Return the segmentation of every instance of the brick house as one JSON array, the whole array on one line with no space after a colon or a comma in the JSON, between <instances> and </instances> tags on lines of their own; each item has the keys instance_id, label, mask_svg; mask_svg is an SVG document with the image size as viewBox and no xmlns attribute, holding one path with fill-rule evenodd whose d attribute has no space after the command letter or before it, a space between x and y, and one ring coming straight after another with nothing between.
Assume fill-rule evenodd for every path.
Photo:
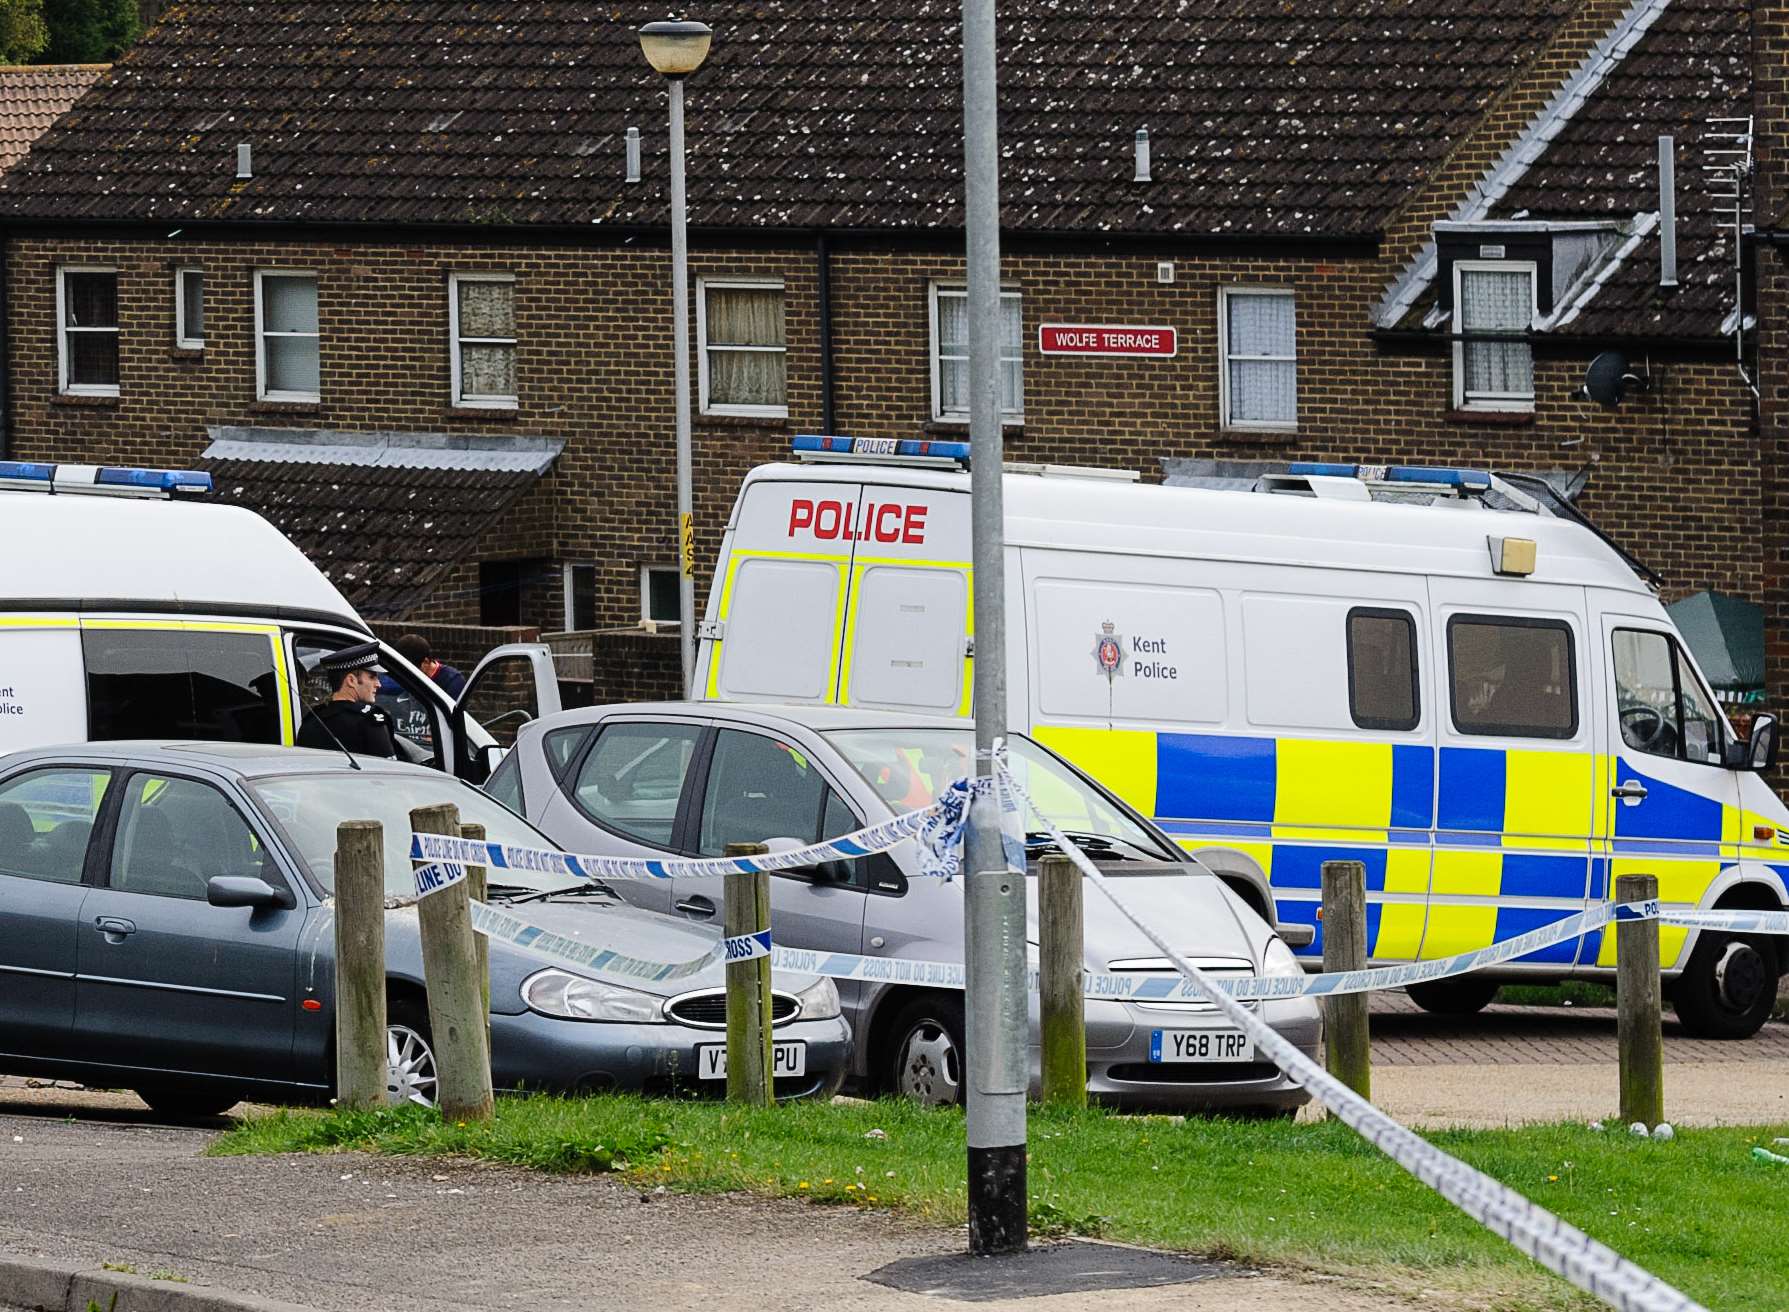
<instances>
[{"instance_id":1,"label":"brick house","mask_svg":"<svg viewBox=\"0 0 1789 1312\"><path fill-rule=\"evenodd\" d=\"M1660 574L1668 597L1706 589L1761 597L1763 482L1732 236L1700 180L1713 118L1750 113L1751 10L1745 0L1483 0L1367 0L1317 9L1241 0L1210 19L1177 8L1014 0L1002 10L1003 267L1010 323L1005 388L1012 458L1136 467L1149 477L1312 458L1488 465L1584 483L1577 504ZM5 260L5 452L15 457L211 465L220 490L273 516L373 618L558 629L617 629L666 612L673 515L664 94L632 36L650 6L287 4L277 20L234 0L177 5L0 185ZM857 17L779 2L709 6L715 53L689 86L697 548L706 572L741 474L807 431L892 436L962 433L959 37L953 0L898 0ZM1043 355L1041 324L1172 325L1171 359ZM1657 135L1677 139L1679 286L1659 291ZM1592 356L1616 348L1648 385L1611 410L1574 395ZM656 691L673 669L632 639L597 694ZM639 180L629 178L630 129L641 143Z\"/></svg>"}]
</instances>

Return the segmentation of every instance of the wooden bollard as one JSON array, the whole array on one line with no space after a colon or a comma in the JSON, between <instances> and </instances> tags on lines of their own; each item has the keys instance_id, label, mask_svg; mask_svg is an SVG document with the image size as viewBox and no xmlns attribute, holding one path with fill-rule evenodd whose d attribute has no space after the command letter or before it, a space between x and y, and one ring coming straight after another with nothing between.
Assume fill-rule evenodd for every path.
<instances>
[{"instance_id":1,"label":"wooden bollard","mask_svg":"<svg viewBox=\"0 0 1789 1312\"><path fill-rule=\"evenodd\" d=\"M1039 864L1040 1010L1042 1079L1041 1090L1043 1103L1074 1107L1087 1106L1086 1037L1084 998L1085 968L1082 873L1066 855L1045 855Z\"/></svg>"},{"instance_id":2,"label":"wooden bollard","mask_svg":"<svg viewBox=\"0 0 1789 1312\"><path fill-rule=\"evenodd\" d=\"M1363 970L1367 961L1366 928L1365 864L1357 861L1328 861L1321 865L1323 948L1323 972ZM1324 998L1326 1061L1329 1072L1360 1095L1370 1099L1369 994L1359 993Z\"/></svg>"},{"instance_id":3,"label":"wooden bollard","mask_svg":"<svg viewBox=\"0 0 1789 1312\"><path fill-rule=\"evenodd\" d=\"M487 1035L487 1049L489 1046L490 989L489 942L488 936L473 931L475 969L482 989ZM488 900L487 868L482 865L467 865L467 883L469 900L483 903ZM486 825L473 822L460 825L461 838L484 843L487 836Z\"/></svg>"},{"instance_id":4,"label":"wooden bollard","mask_svg":"<svg viewBox=\"0 0 1789 1312\"><path fill-rule=\"evenodd\" d=\"M418 911L431 1034L437 1070L437 1101L444 1120L450 1122L489 1121L494 1113L488 1039L488 1007L478 981L467 882L463 880L420 899ZM443 804L413 809L411 819L413 831L459 837L458 807Z\"/></svg>"},{"instance_id":5,"label":"wooden bollard","mask_svg":"<svg viewBox=\"0 0 1789 1312\"><path fill-rule=\"evenodd\" d=\"M773 1104L771 963L768 958L755 958L726 964L726 1003L727 1051L726 1096L729 1101L762 1106ZM770 926L769 874L761 871L754 874L727 875L724 882L724 934L729 937L757 933ZM727 857L764 856L769 850L763 843L729 843L723 851Z\"/></svg>"},{"instance_id":6,"label":"wooden bollard","mask_svg":"<svg viewBox=\"0 0 1789 1312\"><path fill-rule=\"evenodd\" d=\"M1643 1123L1649 1130L1664 1121L1662 1022L1659 921L1652 919L1616 922L1616 949L1620 1114L1623 1124ZM1618 903L1644 902L1658 897L1658 879L1652 875L1623 875L1616 878L1615 898Z\"/></svg>"},{"instance_id":7,"label":"wooden bollard","mask_svg":"<svg viewBox=\"0 0 1789 1312\"><path fill-rule=\"evenodd\" d=\"M385 963L385 899L382 824L376 821L350 821L339 824L334 867L334 897L337 1105L365 1109L387 1103L388 1050Z\"/></svg>"}]
</instances>

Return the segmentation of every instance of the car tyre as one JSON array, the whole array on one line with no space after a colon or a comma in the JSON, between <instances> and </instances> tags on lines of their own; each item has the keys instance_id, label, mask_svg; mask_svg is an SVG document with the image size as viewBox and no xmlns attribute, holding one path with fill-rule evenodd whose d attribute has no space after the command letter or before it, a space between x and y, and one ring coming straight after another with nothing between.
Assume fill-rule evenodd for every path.
<instances>
[{"instance_id":1,"label":"car tyre","mask_svg":"<svg viewBox=\"0 0 1789 1312\"><path fill-rule=\"evenodd\" d=\"M210 1118L219 1116L242 1100L241 1091L202 1084L166 1084L142 1086L135 1090L140 1099L159 1115L175 1118Z\"/></svg>"},{"instance_id":2,"label":"car tyre","mask_svg":"<svg viewBox=\"0 0 1789 1312\"><path fill-rule=\"evenodd\" d=\"M964 1005L962 999L943 995L926 995L903 1006L886 1032L890 1036L881 1061L886 1091L925 1105L939 1106L958 1105L963 1101L966 1078L964 1034Z\"/></svg>"},{"instance_id":3,"label":"car tyre","mask_svg":"<svg viewBox=\"0 0 1789 1312\"><path fill-rule=\"evenodd\" d=\"M1499 987L1497 981L1464 975L1406 986L1407 995L1423 1010L1439 1015L1462 1016L1476 1014L1491 1002Z\"/></svg>"},{"instance_id":4,"label":"car tyre","mask_svg":"<svg viewBox=\"0 0 1789 1312\"><path fill-rule=\"evenodd\" d=\"M1730 1040L1747 1038L1756 1033L1770 1016L1777 994L1777 957L1770 940L1761 936L1703 933L1670 994L1675 1012L1687 1031L1697 1037Z\"/></svg>"},{"instance_id":5,"label":"car tyre","mask_svg":"<svg viewBox=\"0 0 1789 1312\"><path fill-rule=\"evenodd\" d=\"M393 1000L388 1009L388 1051L386 1091L388 1102L394 1106L413 1104L429 1107L435 1106L437 1097L437 1068L426 1008L418 1003Z\"/></svg>"}]
</instances>

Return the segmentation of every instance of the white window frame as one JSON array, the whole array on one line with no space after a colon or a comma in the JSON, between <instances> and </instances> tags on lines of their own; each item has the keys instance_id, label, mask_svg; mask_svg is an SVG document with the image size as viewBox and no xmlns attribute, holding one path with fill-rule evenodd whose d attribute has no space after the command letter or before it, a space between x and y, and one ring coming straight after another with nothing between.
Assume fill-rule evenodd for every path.
<instances>
[{"instance_id":1,"label":"white window frame","mask_svg":"<svg viewBox=\"0 0 1789 1312\"><path fill-rule=\"evenodd\" d=\"M70 333L97 333L110 332L121 339L120 326L116 323L110 328L71 328L68 323L65 278L66 274L111 274L115 280L115 303L117 296L118 269L114 266L88 265L57 265L55 286L57 326L58 391L65 395L116 397L120 395L120 384L71 383L69 379L70 361L68 338ZM122 352L120 352L119 367L122 373Z\"/></svg>"},{"instance_id":2,"label":"white window frame","mask_svg":"<svg viewBox=\"0 0 1789 1312\"><path fill-rule=\"evenodd\" d=\"M711 402L709 349L706 319L707 294L709 290L772 290L786 295L785 282L780 279L697 278L697 314L699 393L699 412L705 414L776 418L788 418L788 404L777 406ZM785 397L787 397L787 345L782 346L725 345L713 349L751 353L775 353L784 357ZM788 307L785 300L785 322Z\"/></svg>"},{"instance_id":3,"label":"white window frame","mask_svg":"<svg viewBox=\"0 0 1789 1312\"><path fill-rule=\"evenodd\" d=\"M189 326L186 321L186 299L184 295L184 284L188 275L197 275L201 278L200 288L201 306L204 298L203 281L204 270L197 266L183 266L176 268L174 275L174 293L176 336L176 348L184 350L203 350L205 345L202 331L196 336L189 332Z\"/></svg>"},{"instance_id":4,"label":"white window frame","mask_svg":"<svg viewBox=\"0 0 1789 1312\"><path fill-rule=\"evenodd\" d=\"M1259 286L1233 286L1219 289L1218 345L1219 349L1219 399L1221 428L1233 430L1295 432L1298 425L1297 375L1297 303L1295 290L1291 288ZM1292 301L1294 322L1292 354L1288 356L1272 355L1232 355L1229 346L1229 317L1231 300L1244 297L1282 297ZM1294 365L1294 390L1293 413L1289 420L1237 420L1232 417L1229 367L1232 360L1245 362L1290 363Z\"/></svg>"},{"instance_id":5,"label":"white window frame","mask_svg":"<svg viewBox=\"0 0 1789 1312\"><path fill-rule=\"evenodd\" d=\"M1452 344L1453 377L1452 384L1453 409L1466 411L1531 413L1535 409L1536 392L1468 395L1465 384L1464 360L1466 343L1457 337L1463 332L1462 272L1526 272L1530 286L1530 330L1538 318L1538 264L1534 261L1506 260L1455 260L1452 271L1453 303L1450 330L1456 337ZM1533 379L1533 356L1531 347L1531 384Z\"/></svg>"},{"instance_id":6,"label":"white window frame","mask_svg":"<svg viewBox=\"0 0 1789 1312\"><path fill-rule=\"evenodd\" d=\"M929 361L932 421L942 423L969 423L968 411L944 411L941 402L941 360L938 303L941 296L967 296L966 286L962 281L936 280L928 285ZM1015 409L1002 408L1001 422L1003 426L1019 426L1023 424L1024 364L1025 333L1021 330L1018 356L1001 355L1000 363L1017 363L1020 368L1020 406ZM1009 299L1019 302L1023 314L1022 288L1003 286L1000 294L1003 303Z\"/></svg>"},{"instance_id":7,"label":"white window frame","mask_svg":"<svg viewBox=\"0 0 1789 1312\"><path fill-rule=\"evenodd\" d=\"M517 280L512 272L460 272L449 272L448 283L451 405L460 408L501 409L519 409L519 395L467 397L463 392L462 347L469 342L476 345L507 345L514 351L518 346L518 338L461 338L459 322L458 288L462 282L492 282L509 283L512 287L512 324L514 313L514 286Z\"/></svg>"},{"instance_id":8,"label":"white window frame","mask_svg":"<svg viewBox=\"0 0 1789 1312\"><path fill-rule=\"evenodd\" d=\"M587 568L595 571L593 562L577 561L564 561L562 568L562 593L564 620L563 629L568 632L576 631L575 598L575 579L577 570Z\"/></svg>"},{"instance_id":9,"label":"white window frame","mask_svg":"<svg viewBox=\"0 0 1789 1312\"><path fill-rule=\"evenodd\" d=\"M650 584L651 574L658 572L666 572L678 577L678 566L674 564L640 564L638 572L640 595L640 613L642 621L652 621ZM656 624L676 626L680 624L680 619L674 618L668 620L657 620ZM681 578L677 579L681 588Z\"/></svg>"},{"instance_id":10,"label":"white window frame","mask_svg":"<svg viewBox=\"0 0 1789 1312\"><path fill-rule=\"evenodd\" d=\"M298 268L257 268L254 272L254 321L256 352L256 395L260 401L320 403L321 355L321 291L320 278L315 270ZM269 391L266 382L266 342L268 334L264 328L264 280L269 277L308 277L318 284L318 331L313 334L281 332L272 335L280 337L314 337L318 340L319 392Z\"/></svg>"}]
</instances>

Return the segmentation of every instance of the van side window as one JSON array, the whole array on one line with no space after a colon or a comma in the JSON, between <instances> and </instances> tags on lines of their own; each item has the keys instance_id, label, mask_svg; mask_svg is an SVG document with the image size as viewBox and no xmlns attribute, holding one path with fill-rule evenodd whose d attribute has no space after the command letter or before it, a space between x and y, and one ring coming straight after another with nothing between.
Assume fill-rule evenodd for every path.
<instances>
[{"instance_id":1,"label":"van side window","mask_svg":"<svg viewBox=\"0 0 1789 1312\"><path fill-rule=\"evenodd\" d=\"M435 703L423 694L410 673L391 664L381 677L376 702L392 716L394 734L404 742L399 744L400 758L442 766L435 739ZM294 653L299 669L300 703L296 710L299 722L307 711L329 700L333 694L330 678L317 666L321 658L343 647L355 645L356 639L331 636L298 635L294 641ZM405 755L405 743L416 750Z\"/></svg>"},{"instance_id":2,"label":"van side window","mask_svg":"<svg viewBox=\"0 0 1789 1312\"><path fill-rule=\"evenodd\" d=\"M1447 630L1452 681L1451 688L1453 723L1462 734L1559 739L1574 738L1578 723L1573 642L1570 627L1562 621L1521 617L1457 615L1450 618Z\"/></svg>"},{"instance_id":3,"label":"van side window","mask_svg":"<svg viewBox=\"0 0 1789 1312\"><path fill-rule=\"evenodd\" d=\"M1412 730L1421 720L1414 618L1406 611L1354 607L1347 617L1347 646L1350 712L1356 727L1378 730Z\"/></svg>"},{"instance_id":4,"label":"van side window","mask_svg":"<svg viewBox=\"0 0 1789 1312\"><path fill-rule=\"evenodd\" d=\"M1720 715L1675 642L1659 631L1616 630L1611 637L1620 731L1624 744L1634 751L1703 763L1723 764L1723 743Z\"/></svg>"},{"instance_id":5,"label":"van side window","mask_svg":"<svg viewBox=\"0 0 1789 1312\"><path fill-rule=\"evenodd\" d=\"M174 738L276 744L281 742L279 687L273 657L273 641L267 634L94 627L82 629L90 718L90 737L95 740Z\"/></svg>"},{"instance_id":6,"label":"van side window","mask_svg":"<svg viewBox=\"0 0 1789 1312\"><path fill-rule=\"evenodd\" d=\"M109 770L71 768L34 771L0 785L0 875L73 885L81 882L88 844L99 807L111 778Z\"/></svg>"}]
</instances>

